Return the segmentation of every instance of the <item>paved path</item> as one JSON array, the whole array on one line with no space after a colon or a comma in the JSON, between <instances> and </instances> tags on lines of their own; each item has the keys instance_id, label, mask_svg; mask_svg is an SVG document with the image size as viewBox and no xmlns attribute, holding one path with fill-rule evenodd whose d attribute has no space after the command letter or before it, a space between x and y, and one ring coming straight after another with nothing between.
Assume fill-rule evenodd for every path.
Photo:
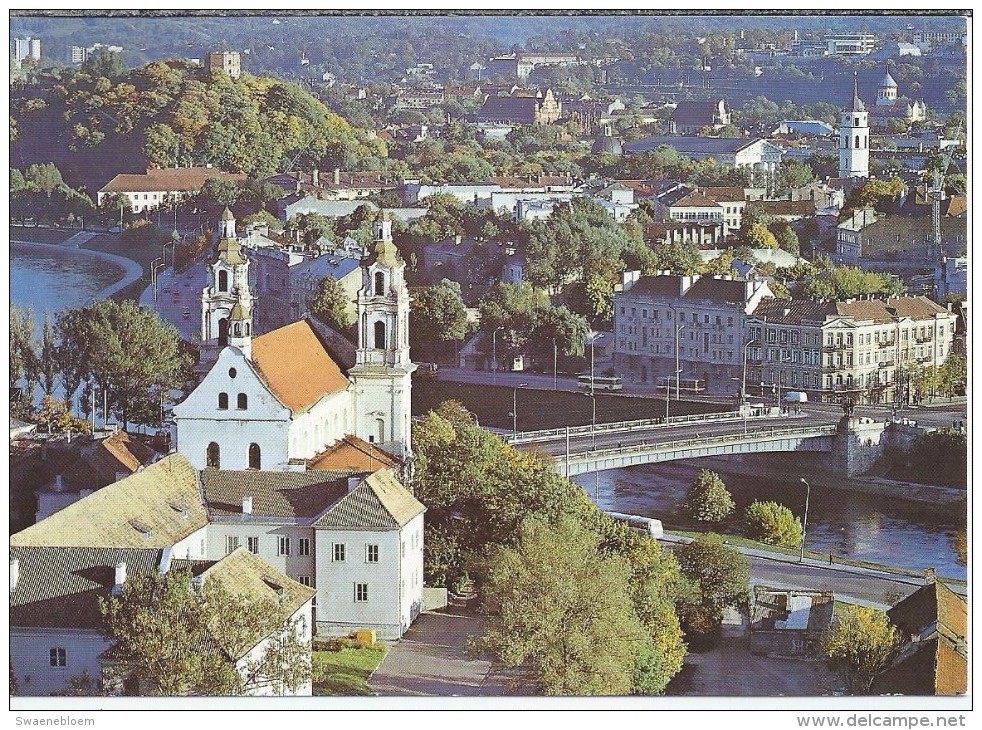
<instances>
[{"instance_id":1,"label":"paved path","mask_svg":"<svg viewBox=\"0 0 982 730\"><path fill-rule=\"evenodd\" d=\"M140 297L140 305L156 310L163 320L175 326L183 339L190 341L200 338L201 322L201 292L207 284L208 272L206 267L195 264L185 271L176 275L172 267L158 271L158 285L157 296L155 301L153 286L147 287Z\"/></svg>"},{"instance_id":2,"label":"paved path","mask_svg":"<svg viewBox=\"0 0 982 730\"><path fill-rule=\"evenodd\" d=\"M496 679L488 679L489 661L468 656L466 649L467 638L481 633L481 618L472 614L449 609L445 611L422 613L400 642L393 645L380 666L369 680L369 686L376 694L384 696L500 696L514 693Z\"/></svg>"}]
</instances>

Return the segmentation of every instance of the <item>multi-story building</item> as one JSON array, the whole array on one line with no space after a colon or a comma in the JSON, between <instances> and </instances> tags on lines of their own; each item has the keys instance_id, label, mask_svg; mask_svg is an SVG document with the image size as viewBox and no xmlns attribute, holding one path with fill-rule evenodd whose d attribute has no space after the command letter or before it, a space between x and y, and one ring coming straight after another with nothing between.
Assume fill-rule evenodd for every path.
<instances>
[{"instance_id":1,"label":"multi-story building","mask_svg":"<svg viewBox=\"0 0 982 730\"><path fill-rule=\"evenodd\" d=\"M746 319L763 298L773 296L767 283L761 280L735 280L729 277L676 276L664 273L654 276L640 276L640 272L626 272L614 296L614 367L625 380L656 385L674 380L677 367L680 379L690 387L716 392L734 392L741 372L742 354Z\"/></svg>"},{"instance_id":2,"label":"multi-story building","mask_svg":"<svg viewBox=\"0 0 982 730\"><path fill-rule=\"evenodd\" d=\"M75 65L82 64L92 56L100 52L122 53L124 47L113 45L107 45L100 43L96 43L89 47L81 46L70 46L68 55L71 63Z\"/></svg>"},{"instance_id":3,"label":"multi-story building","mask_svg":"<svg viewBox=\"0 0 982 730\"><path fill-rule=\"evenodd\" d=\"M160 169L148 168L146 174L118 174L97 192L97 204L101 206L107 195L113 194L127 199L133 213L140 213L197 194L207 180L212 178L242 183L247 179L247 175L228 173L208 165L204 167L180 167Z\"/></svg>"},{"instance_id":4,"label":"multi-story building","mask_svg":"<svg viewBox=\"0 0 982 730\"><path fill-rule=\"evenodd\" d=\"M233 79L239 78L241 71L241 60L239 52L229 51L222 51L209 53L208 62L210 71L214 73L224 73Z\"/></svg>"},{"instance_id":5,"label":"multi-story building","mask_svg":"<svg viewBox=\"0 0 982 730\"><path fill-rule=\"evenodd\" d=\"M746 381L749 394L778 397L785 391L806 391L813 399L829 401L850 397L861 403L891 402L907 397L898 391L898 385L905 383L912 370L929 365L941 366L952 350L955 333L955 315L923 296L886 299L853 299L836 302L799 300L763 299L747 321L746 359Z\"/></svg>"},{"instance_id":6,"label":"multi-story building","mask_svg":"<svg viewBox=\"0 0 982 730\"><path fill-rule=\"evenodd\" d=\"M19 64L26 59L30 59L34 61L40 61L41 57L41 40L36 38L29 37L25 38L14 38L14 58L16 63Z\"/></svg>"}]
</instances>

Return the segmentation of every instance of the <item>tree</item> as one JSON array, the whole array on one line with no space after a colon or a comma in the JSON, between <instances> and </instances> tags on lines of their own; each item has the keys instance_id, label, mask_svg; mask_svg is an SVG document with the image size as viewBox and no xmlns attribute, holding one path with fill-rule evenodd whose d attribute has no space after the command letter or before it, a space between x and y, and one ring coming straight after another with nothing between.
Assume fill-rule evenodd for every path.
<instances>
[{"instance_id":1,"label":"tree","mask_svg":"<svg viewBox=\"0 0 982 730\"><path fill-rule=\"evenodd\" d=\"M735 508L735 504L723 481L717 473L702 468L697 475L690 488L682 505L682 509L694 519L705 522L720 522L730 515Z\"/></svg>"},{"instance_id":2,"label":"tree","mask_svg":"<svg viewBox=\"0 0 982 730\"><path fill-rule=\"evenodd\" d=\"M58 361L56 355L57 345L54 331L48 313L44 312L40 347L38 351L40 384L45 395L49 397L53 395L56 380L59 374Z\"/></svg>"},{"instance_id":3,"label":"tree","mask_svg":"<svg viewBox=\"0 0 982 730\"><path fill-rule=\"evenodd\" d=\"M900 296L905 290L903 283L895 276L864 271L856 267L836 266L826 257L819 257L811 277L802 288L802 294L808 298L833 301L868 294L887 296Z\"/></svg>"},{"instance_id":4,"label":"tree","mask_svg":"<svg viewBox=\"0 0 982 730\"><path fill-rule=\"evenodd\" d=\"M468 331L467 312L457 284L444 280L440 284L420 289L413 293L410 308L410 344L413 349L419 349L428 356L432 356L442 343L463 339Z\"/></svg>"},{"instance_id":5,"label":"tree","mask_svg":"<svg viewBox=\"0 0 982 730\"><path fill-rule=\"evenodd\" d=\"M688 543L675 547L675 556L678 561L681 574L693 583L694 593L690 602L703 608L717 624L721 621L723 609L729 606L744 606L748 598L749 564L746 558L737 551L725 546L721 536L709 532Z\"/></svg>"},{"instance_id":6,"label":"tree","mask_svg":"<svg viewBox=\"0 0 982 730\"><path fill-rule=\"evenodd\" d=\"M846 198L843 213L848 209L866 208L871 207L879 211L888 211L898 201L906 186L900 178L895 177L888 180L878 180L872 179L850 192Z\"/></svg>"},{"instance_id":7,"label":"tree","mask_svg":"<svg viewBox=\"0 0 982 730\"><path fill-rule=\"evenodd\" d=\"M103 77L109 79L114 79L127 73L127 68L122 61L118 52L102 49L91 55L81 64L80 71L95 77Z\"/></svg>"},{"instance_id":8,"label":"tree","mask_svg":"<svg viewBox=\"0 0 982 730\"><path fill-rule=\"evenodd\" d=\"M774 249L778 248L778 241L768 228L764 225L760 223L754 223L744 230L742 226L739 236L739 240L741 244L753 249L765 248L770 249Z\"/></svg>"},{"instance_id":9,"label":"tree","mask_svg":"<svg viewBox=\"0 0 982 730\"><path fill-rule=\"evenodd\" d=\"M153 310L140 307L130 301L96 300L92 304L67 315L74 326L61 329L62 347L75 349L82 364L83 380L95 382L107 395L111 411L120 418L125 427L130 421L150 425L159 424L162 404L170 400L170 392L184 384L191 362L180 346L180 336L172 326L162 321Z\"/></svg>"},{"instance_id":10,"label":"tree","mask_svg":"<svg viewBox=\"0 0 982 730\"><path fill-rule=\"evenodd\" d=\"M191 695L242 695L256 685L268 683L293 691L310 679L309 645L299 639L298 619L291 620L282 606L269 599L257 599L232 592L219 577L206 579L200 588L195 587L190 569L175 569L161 575L156 573L128 579L119 595L100 600L100 608L106 620L106 636L113 642L111 650L128 675L148 685L153 694L168 696ZM264 638L268 648L260 658L251 658L237 668L235 662Z\"/></svg>"},{"instance_id":11,"label":"tree","mask_svg":"<svg viewBox=\"0 0 982 730\"><path fill-rule=\"evenodd\" d=\"M515 547L500 547L491 555L488 579L483 592L483 610L487 617L484 633L474 644L475 649L488 652L499 665L520 671L523 680L544 695L622 695L632 691L635 662L635 647L644 635L626 588L630 572L625 560L613 556L602 558L597 554L598 536L567 517L554 526L533 518L522 524Z\"/></svg>"},{"instance_id":12,"label":"tree","mask_svg":"<svg viewBox=\"0 0 982 730\"><path fill-rule=\"evenodd\" d=\"M822 647L830 667L842 676L852 694L863 695L869 694L876 675L888 666L896 656L902 644L900 633L890 622L885 612L867 607L846 604L836 608L836 617L832 626L822 638Z\"/></svg>"},{"instance_id":13,"label":"tree","mask_svg":"<svg viewBox=\"0 0 982 730\"><path fill-rule=\"evenodd\" d=\"M9 366L8 375L10 388L16 388L21 381L25 382L26 397L30 398L40 378L40 360L34 345L34 321L31 311L12 306L10 310L9 351Z\"/></svg>"},{"instance_id":14,"label":"tree","mask_svg":"<svg viewBox=\"0 0 982 730\"><path fill-rule=\"evenodd\" d=\"M332 328L340 332L347 330L352 323L349 311L349 298L342 285L334 277L326 276L319 282L317 292L307 300L307 306L312 316Z\"/></svg>"},{"instance_id":15,"label":"tree","mask_svg":"<svg viewBox=\"0 0 982 730\"><path fill-rule=\"evenodd\" d=\"M814 173L811 167L806 163L795 160L785 159L779 164L776 177L777 187L782 190L799 188L805 186L815 178Z\"/></svg>"},{"instance_id":16,"label":"tree","mask_svg":"<svg viewBox=\"0 0 982 730\"><path fill-rule=\"evenodd\" d=\"M965 356L960 354L950 354L941 367L939 372L940 390L950 397L951 396L965 392L967 383L967 360Z\"/></svg>"},{"instance_id":17,"label":"tree","mask_svg":"<svg viewBox=\"0 0 982 730\"><path fill-rule=\"evenodd\" d=\"M745 522L748 533L752 538L768 544L791 548L799 547L802 537L802 524L793 514L789 508L772 501L755 501L746 508Z\"/></svg>"},{"instance_id":18,"label":"tree","mask_svg":"<svg viewBox=\"0 0 982 730\"><path fill-rule=\"evenodd\" d=\"M787 221L779 220L771 224L769 228L779 248L796 256L800 255L800 243L797 234L790 224Z\"/></svg>"}]
</instances>

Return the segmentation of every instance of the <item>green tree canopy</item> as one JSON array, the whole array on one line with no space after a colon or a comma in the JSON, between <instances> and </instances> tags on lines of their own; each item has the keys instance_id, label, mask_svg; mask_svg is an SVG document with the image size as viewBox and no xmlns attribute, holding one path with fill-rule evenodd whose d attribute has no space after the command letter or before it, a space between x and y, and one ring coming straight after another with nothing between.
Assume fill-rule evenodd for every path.
<instances>
[{"instance_id":1,"label":"green tree canopy","mask_svg":"<svg viewBox=\"0 0 982 730\"><path fill-rule=\"evenodd\" d=\"M830 667L841 676L852 694L861 695L869 694L876 675L888 666L896 656L902 643L900 633L890 622L885 612L867 607L846 604L836 607L836 616L832 626L822 638L822 647Z\"/></svg>"},{"instance_id":2,"label":"green tree canopy","mask_svg":"<svg viewBox=\"0 0 982 730\"><path fill-rule=\"evenodd\" d=\"M350 302L342 284L332 276L326 276L319 282L317 292L307 299L307 306L312 316L332 328L340 332L347 330L352 324L349 308Z\"/></svg>"},{"instance_id":3,"label":"green tree canopy","mask_svg":"<svg viewBox=\"0 0 982 730\"><path fill-rule=\"evenodd\" d=\"M720 522L730 515L735 508L735 504L721 477L715 472L701 469L690 487L681 508L692 518L704 522Z\"/></svg>"},{"instance_id":4,"label":"green tree canopy","mask_svg":"<svg viewBox=\"0 0 982 730\"><path fill-rule=\"evenodd\" d=\"M802 524L794 515L789 508L772 501L755 501L747 507L745 515L745 522L748 533L751 537L765 543L791 548L800 547L802 536Z\"/></svg>"},{"instance_id":5,"label":"green tree canopy","mask_svg":"<svg viewBox=\"0 0 982 730\"><path fill-rule=\"evenodd\" d=\"M616 556L601 557L598 553L598 536L567 516L554 525L533 518L522 523L515 547L500 547L490 556L488 578L483 591L483 609L488 618L483 635L474 646L491 654L497 663L520 672L522 683L545 695L628 695L633 689L636 647L645 637L627 588L630 571L627 561Z\"/></svg>"},{"instance_id":6,"label":"green tree canopy","mask_svg":"<svg viewBox=\"0 0 982 730\"><path fill-rule=\"evenodd\" d=\"M837 300L870 294L890 297L902 295L905 289L901 281L895 276L864 271L856 267L842 266L835 266L828 258L820 257L810 278L802 288L802 294L808 298L824 300Z\"/></svg>"},{"instance_id":7,"label":"green tree canopy","mask_svg":"<svg viewBox=\"0 0 982 730\"><path fill-rule=\"evenodd\" d=\"M201 588L195 588L190 570L177 568L162 575L155 574L127 579L119 595L99 602L106 621L106 635L112 642L113 657L122 664L125 673L147 685L154 694L166 696L193 695L241 695L256 687L269 684L281 691L298 689L310 680L310 645L302 640L297 619L293 619L273 600L252 598L232 592L219 577L206 580ZM249 659L239 668L233 663L264 638L268 648L262 657Z\"/></svg>"},{"instance_id":8,"label":"green tree canopy","mask_svg":"<svg viewBox=\"0 0 982 730\"><path fill-rule=\"evenodd\" d=\"M439 284L414 291L410 307L410 344L413 349L417 349L430 359L439 350L442 343L463 339L468 332L468 325L466 309L460 293L459 285L445 280Z\"/></svg>"},{"instance_id":9,"label":"green tree canopy","mask_svg":"<svg viewBox=\"0 0 982 730\"><path fill-rule=\"evenodd\" d=\"M743 555L725 545L719 535L709 533L701 535L691 542L676 546L674 552L682 575L692 582L694 590L691 602L705 610L715 623L719 624L724 608L731 606L745 606L748 597L749 563Z\"/></svg>"}]
</instances>

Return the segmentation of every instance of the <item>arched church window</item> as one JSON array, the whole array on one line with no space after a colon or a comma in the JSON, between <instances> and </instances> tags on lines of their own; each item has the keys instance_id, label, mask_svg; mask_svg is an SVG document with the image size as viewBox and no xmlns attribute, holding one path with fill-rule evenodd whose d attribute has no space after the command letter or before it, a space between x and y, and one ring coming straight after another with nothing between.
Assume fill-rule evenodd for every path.
<instances>
[{"instance_id":1,"label":"arched church window","mask_svg":"<svg viewBox=\"0 0 982 730\"><path fill-rule=\"evenodd\" d=\"M218 277L219 291L224 292L228 291L228 272L223 270L218 272Z\"/></svg>"},{"instance_id":2,"label":"arched church window","mask_svg":"<svg viewBox=\"0 0 982 730\"><path fill-rule=\"evenodd\" d=\"M245 324L244 322L244 335L249 337L250 333L250 325L247 321Z\"/></svg>"},{"instance_id":3,"label":"arched church window","mask_svg":"<svg viewBox=\"0 0 982 730\"><path fill-rule=\"evenodd\" d=\"M241 324L237 322L233 326L233 335L236 337L241 337L242 333L241 328Z\"/></svg>"},{"instance_id":4,"label":"arched church window","mask_svg":"<svg viewBox=\"0 0 982 730\"><path fill-rule=\"evenodd\" d=\"M228 393L220 392L218 395L218 410L227 410L229 405L229 400Z\"/></svg>"},{"instance_id":5,"label":"arched church window","mask_svg":"<svg viewBox=\"0 0 982 730\"><path fill-rule=\"evenodd\" d=\"M247 408L248 399L247 394L243 393L239 393L237 397L237 410L246 410Z\"/></svg>"},{"instance_id":6,"label":"arched church window","mask_svg":"<svg viewBox=\"0 0 982 730\"><path fill-rule=\"evenodd\" d=\"M374 345L375 349L386 349L386 330L384 322L379 321L374 324Z\"/></svg>"},{"instance_id":7,"label":"arched church window","mask_svg":"<svg viewBox=\"0 0 982 730\"><path fill-rule=\"evenodd\" d=\"M384 295L385 283L385 278L383 272L376 272L374 276L374 293L376 296L380 296Z\"/></svg>"},{"instance_id":8,"label":"arched church window","mask_svg":"<svg viewBox=\"0 0 982 730\"><path fill-rule=\"evenodd\" d=\"M259 445L255 443L250 443L248 451L248 468L257 470L261 469L261 449Z\"/></svg>"},{"instance_id":9,"label":"arched church window","mask_svg":"<svg viewBox=\"0 0 982 730\"><path fill-rule=\"evenodd\" d=\"M206 455L206 466L214 468L220 468L220 446L215 442L210 442L207 448Z\"/></svg>"},{"instance_id":10,"label":"arched church window","mask_svg":"<svg viewBox=\"0 0 982 730\"><path fill-rule=\"evenodd\" d=\"M218 324L218 339L220 347L228 344L229 322L227 318L220 318Z\"/></svg>"}]
</instances>

